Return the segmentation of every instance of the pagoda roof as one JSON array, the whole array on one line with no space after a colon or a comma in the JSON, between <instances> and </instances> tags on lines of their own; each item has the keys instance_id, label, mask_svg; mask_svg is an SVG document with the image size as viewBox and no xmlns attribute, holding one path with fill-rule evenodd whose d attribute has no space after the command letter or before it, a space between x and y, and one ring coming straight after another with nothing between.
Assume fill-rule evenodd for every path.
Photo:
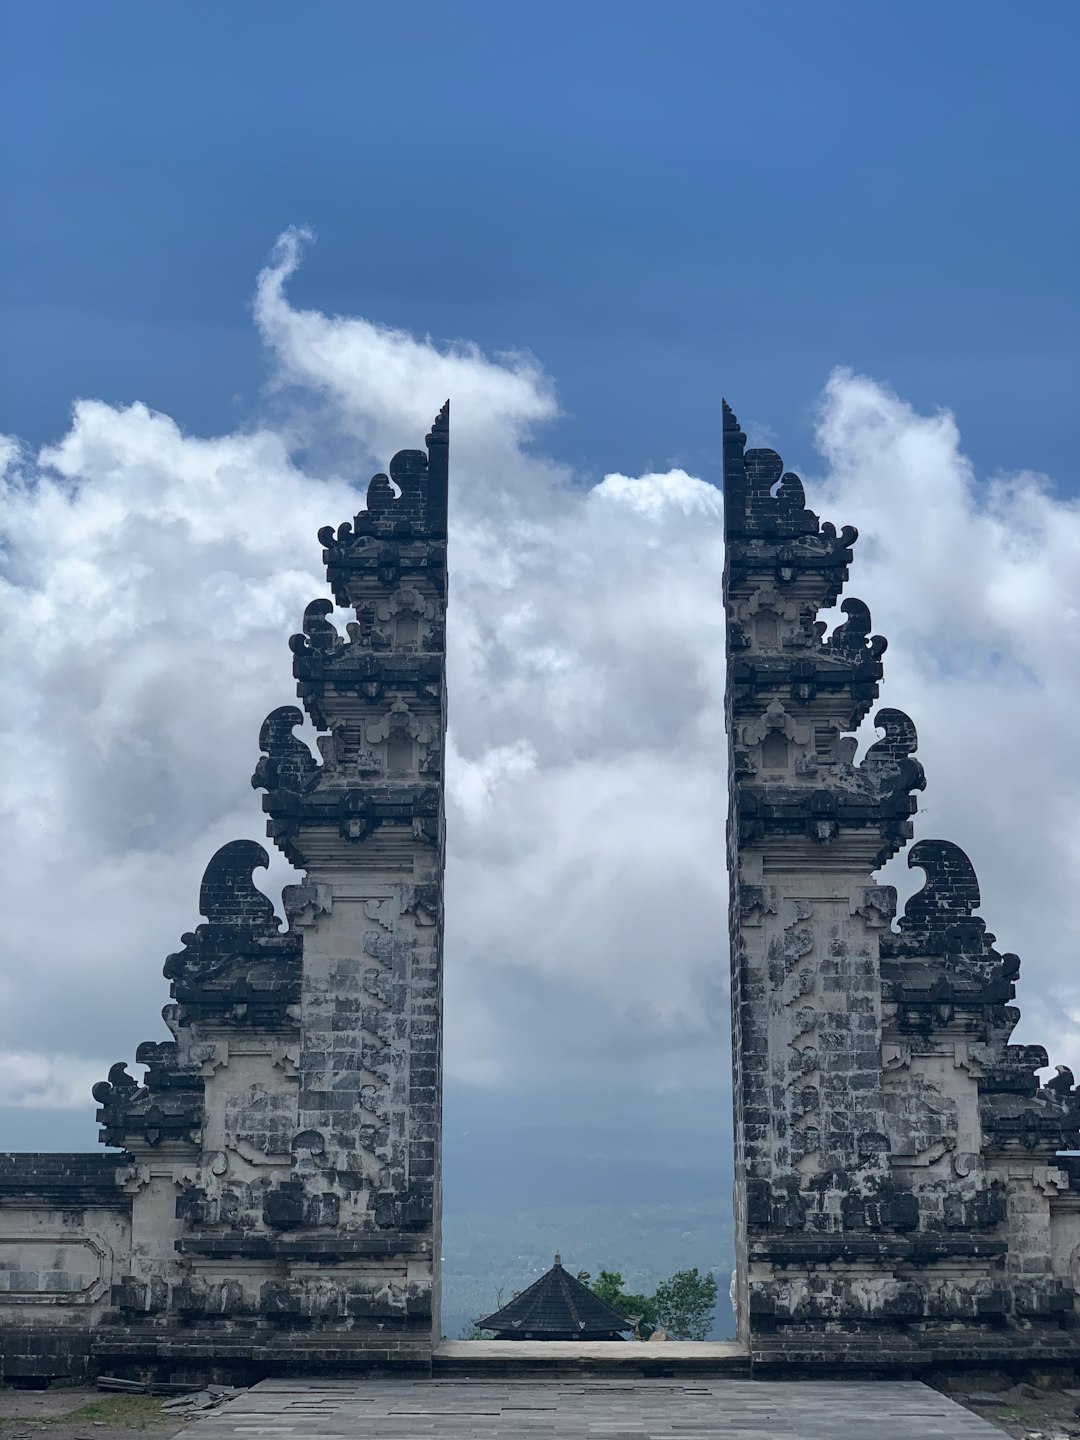
<instances>
[{"instance_id":1,"label":"pagoda roof","mask_svg":"<svg viewBox=\"0 0 1080 1440\"><path fill-rule=\"evenodd\" d=\"M507 1339L517 1336L535 1338L583 1338L613 1335L633 1328L633 1321L616 1312L562 1266L560 1256L556 1255L554 1264L544 1275L495 1313L477 1321L479 1328L505 1332Z\"/></svg>"}]
</instances>

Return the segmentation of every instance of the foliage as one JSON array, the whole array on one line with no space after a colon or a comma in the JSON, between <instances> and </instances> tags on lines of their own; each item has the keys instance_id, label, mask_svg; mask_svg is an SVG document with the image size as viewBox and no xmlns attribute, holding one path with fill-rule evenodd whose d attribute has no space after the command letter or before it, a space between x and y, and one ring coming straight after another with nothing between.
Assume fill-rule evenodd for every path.
<instances>
[{"instance_id":1,"label":"foliage","mask_svg":"<svg viewBox=\"0 0 1080 1440\"><path fill-rule=\"evenodd\" d=\"M656 1305L653 1297L626 1293L623 1288L624 1280L621 1273L602 1270L594 1283L588 1271L579 1271L576 1278L591 1289L594 1294L618 1313L628 1319L636 1320L635 1335L646 1340L653 1332L658 1322Z\"/></svg>"},{"instance_id":2,"label":"foliage","mask_svg":"<svg viewBox=\"0 0 1080 1440\"><path fill-rule=\"evenodd\" d=\"M697 1267L677 1272L658 1287L654 1297L659 1323L665 1326L672 1339L703 1341L708 1334L716 1304L718 1287L716 1277L710 1273L700 1274Z\"/></svg>"},{"instance_id":3,"label":"foliage","mask_svg":"<svg viewBox=\"0 0 1080 1440\"><path fill-rule=\"evenodd\" d=\"M462 1329L458 1339L465 1340L484 1340L493 1338L493 1332L489 1330L481 1329L474 1320Z\"/></svg>"},{"instance_id":4,"label":"foliage","mask_svg":"<svg viewBox=\"0 0 1080 1440\"><path fill-rule=\"evenodd\" d=\"M625 1293L622 1273L602 1270L594 1283L589 1271L578 1271L577 1278L591 1289L595 1295L623 1316L638 1319L634 1335L646 1340L662 1324L673 1340L704 1340L710 1331L717 1298L718 1288L715 1276L708 1272L701 1274L696 1266L676 1273L660 1284L652 1296Z\"/></svg>"}]
</instances>

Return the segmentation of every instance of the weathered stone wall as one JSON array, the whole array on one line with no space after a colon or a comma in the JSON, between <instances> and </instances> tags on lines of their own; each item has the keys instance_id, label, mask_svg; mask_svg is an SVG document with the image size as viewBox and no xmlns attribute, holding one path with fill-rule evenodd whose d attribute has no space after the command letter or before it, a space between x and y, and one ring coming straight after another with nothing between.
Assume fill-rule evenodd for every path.
<instances>
[{"instance_id":1,"label":"weathered stone wall","mask_svg":"<svg viewBox=\"0 0 1080 1440\"><path fill-rule=\"evenodd\" d=\"M873 717L881 736L857 765L855 732L877 697L886 641L873 634L866 604L844 599L845 620L828 635L817 614L835 603L847 579L856 531L836 529L806 509L801 483L771 450L747 450L734 416L725 405L724 439L730 803L729 840L739 1326L757 1366L913 1368L1080 1362L1077 1161L1057 1154L1080 1143L1080 1103L1068 1073L1041 1089L1035 1073L1048 1062L1041 1047L1011 1045L1017 958L997 953L977 910L980 892L968 857L947 841L920 840L907 856L927 877L894 929L895 891L875 884L874 872L912 836L913 793L925 786L914 725L900 710L882 709Z\"/></svg>"},{"instance_id":2,"label":"weathered stone wall","mask_svg":"<svg viewBox=\"0 0 1080 1440\"><path fill-rule=\"evenodd\" d=\"M33 1188L48 1167L42 1157L16 1157L0 1175L0 1275L9 1277L0 1312L4 1373L83 1374L95 1369L173 1379L244 1378L301 1369L428 1369L438 1320L442 882L448 409L443 409L422 451L402 451L368 487L367 506L351 523L319 532L335 600L355 613L344 638L330 621L331 600L313 600L291 645L298 694L319 734L319 760L294 732L304 714L294 706L279 707L263 724L253 786L263 790L269 835L304 876L285 890L286 930L251 877L269 858L254 840L232 841L213 857L202 881L199 924L164 965L173 1000L162 1013L173 1040L144 1043L135 1058L148 1069L142 1084L119 1062L95 1089L104 1144L122 1149L119 1158L57 1157L48 1170L55 1197ZM89 1276L89 1254L99 1254L98 1275L84 1286L38 1240L60 1228ZM48 1300L24 1295L35 1260L51 1264ZM95 1177L94 1206L83 1205L89 1172Z\"/></svg>"},{"instance_id":3,"label":"weathered stone wall","mask_svg":"<svg viewBox=\"0 0 1080 1440\"><path fill-rule=\"evenodd\" d=\"M104 1155L0 1154L0 1380L73 1376L83 1378L92 1373L91 1343L94 1332L110 1314L112 1289L126 1269L131 1242L131 1201L123 1186L129 1170L123 1157Z\"/></svg>"}]
</instances>

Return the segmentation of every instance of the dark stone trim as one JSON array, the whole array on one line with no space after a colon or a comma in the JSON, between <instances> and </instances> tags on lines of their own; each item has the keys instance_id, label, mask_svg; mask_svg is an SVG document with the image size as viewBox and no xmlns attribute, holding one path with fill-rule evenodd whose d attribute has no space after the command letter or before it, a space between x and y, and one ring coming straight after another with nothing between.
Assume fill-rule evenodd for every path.
<instances>
[{"instance_id":1,"label":"dark stone trim","mask_svg":"<svg viewBox=\"0 0 1080 1440\"><path fill-rule=\"evenodd\" d=\"M72 1208L93 1208L130 1209L131 1201L119 1187L119 1172L133 1162L128 1154L7 1152L0 1154L0 1206L13 1203L16 1207L37 1200Z\"/></svg>"},{"instance_id":2,"label":"dark stone trim","mask_svg":"<svg viewBox=\"0 0 1080 1440\"><path fill-rule=\"evenodd\" d=\"M433 1253L430 1239L406 1232L385 1232L377 1234L353 1236L336 1233L321 1235L245 1236L188 1236L176 1242L177 1252L219 1258L316 1258L328 1264L348 1261L357 1257L403 1255L429 1256Z\"/></svg>"}]
</instances>

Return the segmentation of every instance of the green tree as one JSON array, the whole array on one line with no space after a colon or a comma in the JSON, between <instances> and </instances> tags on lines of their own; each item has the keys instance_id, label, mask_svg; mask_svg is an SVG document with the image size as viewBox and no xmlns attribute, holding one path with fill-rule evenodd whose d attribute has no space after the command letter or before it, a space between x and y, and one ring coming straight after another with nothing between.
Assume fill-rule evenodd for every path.
<instances>
[{"instance_id":1,"label":"green tree","mask_svg":"<svg viewBox=\"0 0 1080 1440\"><path fill-rule=\"evenodd\" d=\"M624 1278L620 1272L601 1271L595 1282L592 1281L590 1273L583 1270L578 1273L576 1278L591 1289L596 1296L622 1316L635 1321L635 1334L645 1340L653 1333L657 1324L657 1309L653 1297L626 1293L624 1289Z\"/></svg>"},{"instance_id":2,"label":"green tree","mask_svg":"<svg viewBox=\"0 0 1080 1440\"><path fill-rule=\"evenodd\" d=\"M658 1323L664 1326L672 1339L703 1341L708 1335L716 1305L718 1285L715 1276L710 1273L701 1274L696 1267L676 1273L658 1286L653 1299Z\"/></svg>"}]
</instances>

